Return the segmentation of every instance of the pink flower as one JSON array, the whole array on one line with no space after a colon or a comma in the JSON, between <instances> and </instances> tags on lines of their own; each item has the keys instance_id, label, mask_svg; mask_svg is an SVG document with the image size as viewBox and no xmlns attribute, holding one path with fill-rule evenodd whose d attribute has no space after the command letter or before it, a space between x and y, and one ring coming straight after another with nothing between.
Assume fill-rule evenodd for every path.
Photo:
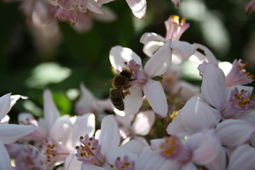
<instances>
[{"instance_id":1,"label":"pink flower","mask_svg":"<svg viewBox=\"0 0 255 170\"><path fill-rule=\"evenodd\" d=\"M254 81L254 75L250 75L249 72L246 72L245 67L249 64L247 63L243 64L241 59L237 61L237 59L235 59L233 63L232 68L228 74L226 75L226 79L225 83L227 87L229 87L239 85L246 84L250 83Z\"/></svg>"},{"instance_id":2,"label":"pink flower","mask_svg":"<svg viewBox=\"0 0 255 170\"><path fill-rule=\"evenodd\" d=\"M171 40L168 40L150 59L145 66L143 70L141 60L132 50L118 46L112 48L110 52L110 61L115 70L119 73L124 69L131 71L132 69L134 81L130 82L131 87L130 88L130 95L127 95L124 100L125 107L124 111L120 111L115 108L114 111L118 114L123 116L126 115L132 115L136 114L139 110L141 106L143 101L142 97L142 91L143 91L154 112L162 116L162 117L166 117L168 109L166 98L162 85L157 81L156 81L151 78L164 74L167 70L170 64L171 58L171 51L170 47L171 43Z\"/></svg>"},{"instance_id":3,"label":"pink flower","mask_svg":"<svg viewBox=\"0 0 255 170\"><path fill-rule=\"evenodd\" d=\"M253 87L244 86L236 85L238 86L227 87L225 82L226 80L225 76L223 72L217 65L210 63L208 63L204 62L203 64L199 65L198 69L203 78L201 89L201 91L202 91L200 95L202 99L212 106L219 110L224 118L231 118L235 116L237 116L252 108L255 104L255 102L250 99L252 98L251 94L253 90Z\"/></svg>"},{"instance_id":4,"label":"pink flower","mask_svg":"<svg viewBox=\"0 0 255 170\"><path fill-rule=\"evenodd\" d=\"M172 39L172 43L171 48L173 49L172 56L172 63L175 64L180 64L181 61L190 59L191 61L198 62L199 64L206 60L214 63L218 63L215 57L209 49L204 46L200 44L195 44L197 43L191 44L187 42L181 41L179 41L179 40L181 36L189 26L189 23L186 23L186 19L182 19L180 23L179 21L179 17L175 15L171 15L167 21L165 21L166 30L167 30L165 38L155 33L144 33L141 38L140 41L144 45L143 52L148 56L152 56L168 39ZM195 50L199 49L198 48L204 51L206 55L206 56Z\"/></svg>"},{"instance_id":5,"label":"pink flower","mask_svg":"<svg viewBox=\"0 0 255 170\"><path fill-rule=\"evenodd\" d=\"M0 152L0 160L1 168L6 169L12 169L11 165L11 161L6 149L3 144L10 144L27 135L28 135L36 130L36 126L34 125L27 125L29 126L22 125L18 125L2 123L1 121L6 115L19 98L24 98L23 96L17 95L13 96L12 97L10 93L9 93L1 97L0 98Z\"/></svg>"},{"instance_id":6,"label":"pink flower","mask_svg":"<svg viewBox=\"0 0 255 170\"><path fill-rule=\"evenodd\" d=\"M251 0L244 8L246 12L247 15L249 12L250 11L254 12L255 10L255 0Z\"/></svg>"}]
</instances>

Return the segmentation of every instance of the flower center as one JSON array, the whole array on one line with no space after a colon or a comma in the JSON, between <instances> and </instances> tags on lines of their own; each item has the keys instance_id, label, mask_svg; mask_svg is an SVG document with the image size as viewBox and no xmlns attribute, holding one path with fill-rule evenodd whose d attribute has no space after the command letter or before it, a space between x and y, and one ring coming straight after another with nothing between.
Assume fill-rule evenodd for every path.
<instances>
[{"instance_id":1,"label":"flower center","mask_svg":"<svg viewBox=\"0 0 255 170\"><path fill-rule=\"evenodd\" d=\"M99 166L103 165L104 161L104 158L102 154L101 153L101 147L98 143L98 140L94 138L96 137L90 137L90 139L87 133L84 138L82 135L80 138L81 145L80 146L76 146L75 148L77 152L75 155L79 161L89 161L94 164L94 165Z\"/></svg>"},{"instance_id":2,"label":"flower center","mask_svg":"<svg viewBox=\"0 0 255 170\"><path fill-rule=\"evenodd\" d=\"M251 101L251 100L253 96L248 93L248 91L243 89L239 92L237 88L236 87L233 91L234 94L233 95L230 100L230 101L235 103L235 105L241 108L245 108L244 109L248 106L254 103L252 102Z\"/></svg>"},{"instance_id":3,"label":"flower center","mask_svg":"<svg viewBox=\"0 0 255 170\"><path fill-rule=\"evenodd\" d=\"M163 141L159 147L160 151L161 149L161 155L162 153L163 157L168 158L172 158L178 150L179 146L178 143L179 145L178 139L175 137L169 137L171 138L166 137L165 139L164 137L164 143Z\"/></svg>"}]
</instances>

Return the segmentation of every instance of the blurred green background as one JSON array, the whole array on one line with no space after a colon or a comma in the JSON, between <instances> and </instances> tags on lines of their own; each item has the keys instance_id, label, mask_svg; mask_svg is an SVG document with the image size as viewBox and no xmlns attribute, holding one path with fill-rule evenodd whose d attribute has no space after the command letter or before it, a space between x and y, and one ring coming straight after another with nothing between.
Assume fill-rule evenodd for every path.
<instances>
[{"instance_id":1,"label":"blurred green background","mask_svg":"<svg viewBox=\"0 0 255 170\"><path fill-rule=\"evenodd\" d=\"M119 45L130 48L143 58L147 57L142 52L143 45L138 41L144 32L155 32L165 37L166 32L164 22L172 14L178 15L182 18L185 17L190 24L190 28L182 35L181 40L191 43L200 43L210 48L219 60L233 62L234 58L242 59L250 63L247 69L254 74L255 70L255 14L245 15L244 6L250 1L238 0L182 0L179 9L175 9L174 6L170 0L147 0L147 13L145 18L141 20L135 18L127 4L124 0L119 0L104 5L113 10L117 17L116 21L109 23L94 21L93 27L89 32L79 33L74 30L72 26L63 22L58 23L62 40L55 46L46 50L38 48L35 44L35 38L28 27L29 19L19 10L20 2L5 3L1 0L0 11L2 17L0 45L0 53L1 57L0 66L0 75L2 80L0 84L0 95L12 92L12 94L20 94L29 96L28 100L19 101L9 114L12 118L16 118L16 113L27 111L39 116L42 114L43 103L42 94L43 90L47 88L52 89L54 100L62 114L73 114L73 103L79 94L79 85L82 81L97 98L103 99L108 97L108 93L111 86L111 79L115 76L112 72L109 60L109 52L112 46ZM183 76L192 82L192 78Z\"/></svg>"}]
</instances>

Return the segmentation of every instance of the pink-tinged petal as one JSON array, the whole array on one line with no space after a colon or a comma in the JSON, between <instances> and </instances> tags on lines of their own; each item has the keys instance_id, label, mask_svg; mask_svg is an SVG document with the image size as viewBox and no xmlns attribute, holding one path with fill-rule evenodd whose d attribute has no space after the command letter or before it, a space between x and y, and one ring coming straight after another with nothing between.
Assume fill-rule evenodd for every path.
<instances>
[{"instance_id":1,"label":"pink-tinged petal","mask_svg":"<svg viewBox=\"0 0 255 170\"><path fill-rule=\"evenodd\" d=\"M103 22L112 22L116 20L117 20L118 17L117 16L114 11L107 7L103 6L102 5L101 10L102 10L104 14L103 15L99 14L95 14L93 15L95 19L95 20Z\"/></svg>"},{"instance_id":2,"label":"pink-tinged petal","mask_svg":"<svg viewBox=\"0 0 255 170\"><path fill-rule=\"evenodd\" d=\"M147 135L149 132L151 128L155 121L155 113L152 111L145 111L143 112L139 112L136 117L135 121L134 121L132 126L132 130L134 134L143 135Z\"/></svg>"},{"instance_id":3,"label":"pink-tinged petal","mask_svg":"<svg viewBox=\"0 0 255 170\"><path fill-rule=\"evenodd\" d=\"M73 127L74 127L73 132L73 144L74 146L78 144L79 142L80 136L85 136L83 135L88 134L90 137L93 136L93 135L95 131L95 115L91 113L89 113L79 117L81 116L77 116L76 120Z\"/></svg>"},{"instance_id":4,"label":"pink-tinged petal","mask_svg":"<svg viewBox=\"0 0 255 170\"><path fill-rule=\"evenodd\" d=\"M210 129L215 127L218 122L213 114L214 113L210 110L215 110L206 103L202 102L197 96L195 96L191 98L179 112L180 117L181 121L187 132L188 132L191 134L193 134L201 131L205 129Z\"/></svg>"},{"instance_id":5,"label":"pink-tinged petal","mask_svg":"<svg viewBox=\"0 0 255 170\"><path fill-rule=\"evenodd\" d=\"M155 41L151 41L147 43L146 43L143 48L143 51L147 56L152 57L155 52L161 47L164 45L164 42Z\"/></svg>"},{"instance_id":6,"label":"pink-tinged petal","mask_svg":"<svg viewBox=\"0 0 255 170\"><path fill-rule=\"evenodd\" d=\"M85 163L83 162L80 169L80 166L79 169L82 170L104 170L106 169L95 165L91 163Z\"/></svg>"},{"instance_id":7,"label":"pink-tinged petal","mask_svg":"<svg viewBox=\"0 0 255 170\"><path fill-rule=\"evenodd\" d=\"M180 117L180 115L177 115L173 120L168 126L167 129L167 133L170 135L176 135L180 133L186 132L188 135L188 133L182 123Z\"/></svg>"},{"instance_id":8,"label":"pink-tinged petal","mask_svg":"<svg viewBox=\"0 0 255 170\"><path fill-rule=\"evenodd\" d=\"M199 49L203 50L206 55L207 59L209 62L210 63L218 64L218 62L216 58L212 52L206 47L200 44L194 43L194 45L196 45Z\"/></svg>"},{"instance_id":9,"label":"pink-tinged petal","mask_svg":"<svg viewBox=\"0 0 255 170\"><path fill-rule=\"evenodd\" d=\"M130 60L134 59L137 64L141 65L141 58L135 53L130 49L128 48L124 48L120 46L116 46L112 48L110 52L110 61L112 66L115 70L119 70L120 72L123 68L127 68L127 65L126 67L125 62L129 62Z\"/></svg>"},{"instance_id":10,"label":"pink-tinged petal","mask_svg":"<svg viewBox=\"0 0 255 170\"><path fill-rule=\"evenodd\" d=\"M5 147L1 141L0 139L0 161L1 169L6 170L14 170L14 169L11 165L11 161L8 153Z\"/></svg>"},{"instance_id":11,"label":"pink-tinged petal","mask_svg":"<svg viewBox=\"0 0 255 170\"><path fill-rule=\"evenodd\" d=\"M254 12L255 10L255 0L251 0L244 8L246 10L245 14L248 14L250 12L248 11Z\"/></svg>"},{"instance_id":12,"label":"pink-tinged petal","mask_svg":"<svg viewBox=\"0 0 255 170\"><path fill-rule=\"evenodd\" d=\"M100 5L111 2L112 1L116 1L114 0L97 0L97 3Z\"/></svg>"},{"instance_id":13,"label":"pink-tinged petal","mask_svg":"<svg viewBox=\"0 0 255 170\"><path fill-rule=\"evenodd\" d=\"M157 150L160 149L160 144L161 146L162 142L165 142L165 139L163 138L159 138L161 139L154 139L150 140L151 149L153 150Z\"/></svg>"},{"instance_id":14,"label":"pink-tinged petal","mask_svg":"<svg viewBox=\"0 0 255 170\"><path fill-rule=\"evenodd\" d=\"M121 146L121 148L123 148L135 154L140 154L142 152L143 148L145 145L141 142L134 140L132 140L127 143Z\"/></svg>"},{"instance_id":15,"label":"pink-tinged petal","mask_svg":"<svg viewBox=\"0 0 255 170\"><path fill-rule=\"evenodd\" d=\"M166 117L168 112L168 107L165 93L164 92L163 88L160 82L152 80L153 79L148 79L146 83L146 84L143 85L143 90L147 100L155 113L158 114L163 117Z\"/></svg>"},{"instance_id":16,"label":"pink-tinged petal","mask_svg":"<svg viewBox=\"0 0 255 170\"><path fill-rule=\"evenodd\" d=\"M7 93L9 94L6 94L1 97L0 98L0 122L2 118L4 118L10 109L11 107L10 103L11 101L11 93Z\"/></svg>"},{"instance_id":17,"label":"pink-tinged petal","mask_svg":"<svg viewBox=\"0 0 255 170\"><path fill-rule=\"evenodd\" d=\"M57 119L59 118L60 114L56 107L56 106L52 98L51 91L49 90L45 90L43 94L44 104L44 115L45 125L47 126L45 126L48 131L50 131L51 128Z\"/></svg>"},{"instance_id":18,"label":"pink-tinged petal","mask_svg":"<svg viewBox=\"0 0 255 170\"><path fill-rule=\"evenodd\" d=\"M120 160L123 160L124 156L126 156L130 159L128 160L134 161L138 159L138 155L133 153L128 150L121 147L115 147L117 148L113 148L108 151L105 155L105 157L107 161L110 165L114 165L116 160L118 159L116 158L120 158Z\"/></svg>"},{"instance_id":19,"label":"pink-tinged petal","mask_svg":"<svg viewBox=\"0 0 255 170\"><path fill-rule=\"evenodd\" d=\"M142 86L138 84L130 88L129 89L131 94L126 96L124 100L124 103L125 107L124 111L121 111L115 108L114 107L114 112L119 115L121 116L132 115L136 114L139 110L142 105L143 101L142 96L143 96L142 91Z\"/></svg>"},{"instance_id":20,"label":"pink-tinged petal","mask_svg":"<svg viewBox=\"0 0 255 170\"><path fill-rule=\"evenodd\" d=\"M209 105L213 106L219 110L221 110L224 106L226 104L225 95L226 88L225 83L225 76L223 72L217 65L209 63L204 62L204 63L198 66L198 70L202 73L203 77L202 85L201 88L201 92L202 90L201 96Z\"/></svg>"},{"instance_id":21,"label":"pink-tinged petal","mask_svg":"<svg viewBox=\"0 0 255 170\"><path fill-rule=\"evenodd\" d=\"M172 48L178 51L182 57L184 61L185 60L188 60L196 51L198 47L196 45L188 43L189 42L179 41L173 41L171 47Z\"/></svg>"},{"instance_id":22,"label":"pink-tinged petal","mask_svg":"<svg viewBox=\"0 0 255 170\"><path fill-rule=\"evenodd\" d=\"M120 136L118 126L114 116L110 115L108 116L107 116L102 120L101 127L101 133L99 141L99 143L101 146L101 153L104 155L107 151L111 149L119 146L120 140Z\"/></svg>"},{"instance_id":23,"label":"pink-tinged petal","mask_svg":"<svg viewBox=\"0 0 255 170\"><path fill-rule=\"evenodd\" d=\"M226 163L225 160L226 158L224 154L226 154L225 153L221 145L220 140L216 137L214 135L212 131L204 131L203 133L204 137L203 138L198 144L200 144L198 148L197 149L193 151L192 161L198 164L203 165L214 170L224 170L225 168ZM216 169L214 168L217 167Z\"/></svg>"},{"instance_id":24,"label":"pink-tinged petal","mask_svg":"<svg viewBox=\"0 0 255 170\"><path fill-rule=\"evenodd\" d=\"M234 151L230 157L229 161L229 165L227 169L228 170L242 170L240 169L246 170L250 170L255 169L255 163L254 165L255 159L255 149L252 147L248 145L243 145L241 146L240 146Z\"/></svg>"},{"instance_id":25,"label":"pink-tinged petal","mask_svg":"<svg viewBox=\"0 0 255 170\"><path fill-rule=\"evenodd\" d=\"M97 100L97 103L96 101L97 106L101 108L102 109L106 110L113 111L112 104L110 98L108 98L104 100Z\"/></svg>"},{"instance_id":26,"label":"pink-tinged petal","mask_svg":"<svg viewBox=\"0 0 255 170\"><path fill-rule=\"evenodd\" d=\"M102 10L101 10L99 5L96 1L92 0L87 0L87 7L90 11L100 14L104 14Z\"/></svg>"},{"instance_id":27,"label":"pink-tinged petal","mask_svg":"<svg viewBox=\"0 0 255 170\"><path fill-rule=\"evenodd\" d=\"M123 116L116 115L115 117L116 117L118 123L121 124L122 127L126 128L130 128L131 126L132 120L133 122L134 116L133 115Z\"/></svg>"},{"instance_id":28,"label":"pink-tinged petal","mask_svg":"<svg viewBox=\"0 0 255 170\"><path fill-rule=\"evenodd\" d=\"M15 143L13 144L6 144L4 145L9 154L10 158L15 158L19 155L16 153L18 153L23 149L24 145L25 144L19 144Z\"/></svg>"},{"instance_id":29,"label":"pink-tinged petal","mask_svg":"<svg viewBox=\"0 0 255 170\"><path fill-rule=\"evenodd\" d=\"M81 95L81 96L77 102L75 104L75 112L82 115L83 114L90 112L93 112L95 110L96 106L96 101L92 93L87 89L83 83L80 83Z\"/></svg>"},{"instance_id":30,"label":"pink-tinged petal","mask_svg":"<svg viewBox=\"0 0 255 170\"><path fill-rule=\"evenodd\" d=\"M254 132L255 132L255 126L246 122L242 120L240 120L228 119L217 125L216 129L215 130L216 133L215 133L218 138L220 138L222 145L224 145L230 147L236 147L242 144L243 144L249 140Z\"/></svg>"},{"instance_id":31,"label":"pink-tinged petal","mask_svg":"<svg viewBox=\"0 0 255 170\"><path fill-rule=\"evenodd\" d=\"M4 144L8 144L12 143L25 136L28 135L36 130L38 128L34 125L24 125L6 124L1 124L0 127L0 139Z\"/></svg>"},{"instance_id":32,"label":"pink-tinged petal","mask_svg":"<svg viewBox=\"0 0 255 170\"><path fill-rule=\"evenodd\" d=\"M133 13L136 17L140 19L145 17L147 5L146 2L146 0L126 0L126 1L128 4Z\"/></svg>"},{"instance_id":33,"label":"pink-tinged petal","mask_svg":"<svg viewBox=\"0 0 255 170\"><path fill-rule=\"evenodd\" d=\"M172 41L171 40L167 40L163 46L149 59L144 68L144 70L148 77L150 77L159 76L163 74L168 70L172 59L171 56L171 45Z\"/></svg>"},{"instance_id":34,"label":"pink-tinged petal","mask_svg":"<svg viewBox=\"0 0 255 170\"><path fill-rule=\"evenodd\" d=\"M75 156L75 149L73 149L67 157L66 157L64 165L65 165L65 170L76 170L81 169L82 163L82 161L78 161L76 157Z\"/></svg>"},{"instance_id":35,"label":"pink-tinged petal","mask_svg":"<svg viewBox=\"0 0 255 170\"><path fill-rule=\"evenodd\" d=\"M166 41L165 38L160 35L159 35L155 33L144 33L140 39L140 43L144 44L144 45L150 42L151 41L157 41L164 42Z\"/></svg>"},{"instance_id":36,"label":"pink-tinged petal","mask_svg":"<svg viewBox=\"0 0 255 170\"><path fill-rule=\"evenodd\" d=\"M197 167L191 162L187 162L189 163L184 164L181 169L182 170L197 170Z\"/></svg>"},{"instance_id":37,"label":"pink-tinged petal","mask_svg":"<svg viewBox=\"0 0 255 170\"><path fill-rule=\"evenodd\" d=\"M51 127L49 136L57 141L61 140L62 137L66 135L65 134L67 129L68 128L72 126L72 123L71 123L69 115L65 115L56 120L52 127Z\"/></svg>"},{"instance_id":38,"label":"pink-tinged petal","mask_svg":"<svg viewBox=\"0 0 255 170\"><path fill-rule=\"evenodd\" d=\"M180 0L171 0L173 3L176 9L179 8L180 2Z\"/></svg>"},{"instance_id":39,"label":"pink-tinged petal","mask_svg":"<svg viewBox=\"0 0 255 170\"><path fill-rule=\"evenodd\" d=\"M158 170L169 170L167 169L171 170L175 170L180 169L181 165L182 167L181 163L177 162L179 161L173 160L165 160L165 161Z\"/></svg>"},{"instance_id":40,"label":"pink-tinged petal","mask_svg":"<svg viewBox=\"0 0 255 170\"><path fill-rule=\"evenodd\" d=\"M159 151L152 151L149 146L145 146L142 151L142 152L139 157L135 165L135 169L144 170L158 170L165 161L165 157L164 159L161 155L160 157Z\"/></svg>"}]
</instances>

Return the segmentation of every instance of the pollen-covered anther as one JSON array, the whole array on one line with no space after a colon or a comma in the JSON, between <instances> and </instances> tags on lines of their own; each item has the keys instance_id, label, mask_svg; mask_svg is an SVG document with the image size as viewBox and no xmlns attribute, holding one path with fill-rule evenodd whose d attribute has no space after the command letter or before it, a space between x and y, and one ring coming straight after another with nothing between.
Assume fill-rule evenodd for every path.
<instances>
[{"instance_id":1,"label":"pollen-covered anther","mask_svg":"<svg viewBox=\"0 0 255 170\"><path fill-rule=\"evenodd\" d=\"M80 136L80 142L81 142L80 146L76 146L75 149L76 149L76 153L75 155L79 161L84 161L88 162L89 161L95 165L97 166L101 166L103 164L104 160L104 158L102 154L101 153L101 147L98 143L98 140L93 137L92 138L90 137L86 134L85 137Z\"/></svg>"},{"instance_id":2,"label":"pollen-covered anther","mask_svg":"<svg viewBox=\"0 0 255 170\"><path fill-rule=\"evenodd\" d=\"M173 19L173 23L177 24L178 26L179 24L179 18L180 20L179 16L175 15L171 15L172 19Z\"/></svg>"}]
</instances>

